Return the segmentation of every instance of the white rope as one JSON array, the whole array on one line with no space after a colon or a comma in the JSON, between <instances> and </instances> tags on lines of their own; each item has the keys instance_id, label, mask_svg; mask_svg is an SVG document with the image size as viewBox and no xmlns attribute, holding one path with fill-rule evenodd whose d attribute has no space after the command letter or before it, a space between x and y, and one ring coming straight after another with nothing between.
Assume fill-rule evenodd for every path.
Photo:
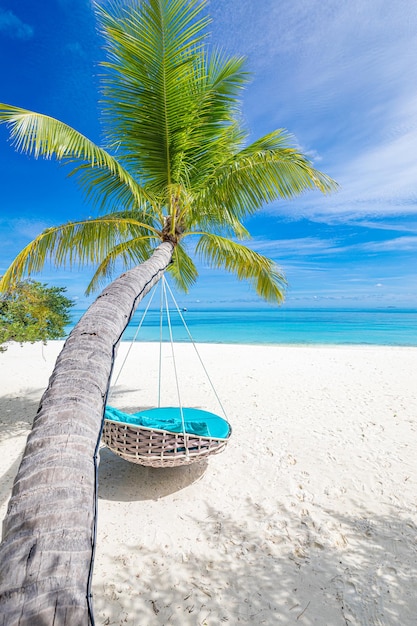
<instances>
[{"instance_id":1,"label":"white rope","mask_svg":"<svg viewBox=\"0 0 417 626\"><path fill-rule=\"evenodd\" d=\"M163 315L164 295L164 291L162 287L164 278L163 276L161 280L160 293L160 305L159 328L159 335L160 333L159 342L159 362L158 385L158 409L161 405L161 392L162 370L162 349L163 327Z\"/></svg>"},{"instance_id":2,"label":"white rope","mask_svg":"<svg viewBox=\"0 0 417 626\"><path fill-rule=\"evenodd\" d=\"M189 458L188 441L188 435L185 429L185 423L179 383L177 369L176 365L175 354L172 330L171 321L166 288L167 284L165 277L162 277L162 286L164 294L165 304L166 308L167 320L169 332L174 373L177 391L178 402L179 406L185 445L186 457Z\"/></svg>"},{"instance_id":3,"label":"white rope","mask_svg":"<svg viewBox=\"0 0 417 626\"><path fill-rule=\"evenodd\" d=\"M191 342L206 376L223 414L226 420L228 420L224 407L218 395L193 338L172 291L165 277L166 276L162 276L161 281L160 316L160 334L159 365L158 388L158 409L161 405L162 371L163 309L165 304L173 364L179 406L184 437L188 438L185 428L185 423L176 363L172 329L171 318L169 310L167 290ZM139 324L125 356L116 378L109 393L109 397L111 396L117 383L135 341L142 326L146 315L154 297L158 285L156 285L152 291L150 299L144 311ZM186 445L186 455L188 456L188 449Z\"/></svg>"},{"instance_id":4,"label":"white rope","mask_svg":"<svg viewBox=\"0 0 417 626\"><path fill-rule=\"evenodd\" d=\"M121 373L123 369L132 348L135 342L149 308L152 302L154 296L156 292L157 285L153 288L150 299L144 311L139 324L132 340L130 344L125 357L121 365L117 375L115 381L111 383L111 389L109 392L109 397L112 395Z\"/></svg>"},{"instance_id":5,"label":"white rope","mask_svg":"<svg viewBox=\"0 0 417 626\"><path fill-rule=\"evenodd\" d=\"M217 393L213 383L206 368L198 350L194 340L183 316L179 308L175 298L171 289L167 281L165 281L171 297L178 313L185 328L196 353L204 371L210 384L212 390L217 400L225 418L227 422L228 420L227 415L222 403Z\"/></svg>"}]
</instances>

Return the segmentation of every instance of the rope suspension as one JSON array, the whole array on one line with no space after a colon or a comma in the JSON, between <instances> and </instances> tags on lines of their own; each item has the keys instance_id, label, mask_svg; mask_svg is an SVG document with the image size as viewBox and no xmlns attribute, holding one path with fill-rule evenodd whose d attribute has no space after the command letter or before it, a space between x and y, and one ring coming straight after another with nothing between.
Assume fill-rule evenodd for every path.
<instances>
[{"instance_id":1,"label":"rope suspension","mask_svg":"<svg viewBox=\"0 0 417 626\"><path fill-rule=\"evenodd\" d=\"M128 414L109 406L106 407L103 431L103 442L114 452L128 461L154 467L173 467L201 460L224 449L231 434L231 429L226 413L173 293L163 275L160 281L159 340L158 393L157 408L144 409L136 413ZM223 414L225 418L201 409L184 407L182 398L176 358L169 298L174 303L174 309L179 316ZM178 406L162 407L162 354L164 319L164 312L168 331ZM154 289L119 370L115 382L117 383L132 348L137 338L156 291Z\"/></svg>"},{"instance_id":2,"label":"rope suspension","mask_svg":"<svg viewBox=\"0 0 417 626\"><path fill-rule=\"evenodd\" d=\"M175 357L175 352L173 338L172 328L171 323L171 319L167 297L166 282L165 275L162 278L162 291L164 295L165 308L167 317L167 321L169 333L174 373L177 393L178 403L179 406L183 433L185 442L187 443L188 437L186 432L183 408L182 403L178 375ZM186 444L186 451L188 455L188 447Z\"/></svg>"},{"instance_id":3,"label":"rope suspension","mask_svg":"<svg viewBox=\"0 0 417 626\"><path fill-rule=\"evenodd\" d=\"M154 296L156 292L156 285L151 292L150 299L143 313L139 323L136 331L127 351L126 355L121 365L112 387L115 387L119 379L120 375L129 356L131 350L136 340L145 318ZM109 398L111 395L111 389L109 392Z\"/></svg>"},{"instance_id":4,"label":"rope suspension","mask_svg":"<svg viewBox=\"0 0 417 626\"><path fill-rule=\"evenodd\" d=\"M173 302L176 308L178 314L182 322L195 351L201 365L207 378L213 392L217 400L225 419L227 419L226 412L223 405L206 368L201 356L199 352L196 344L192 336L188 326L180 309L169 285L166 280L166 286L171 296ZM165 280L165 277L162 278Z\"/></svg>"},{"instance_id":5,"label":"rope suspension","mask_svg":"<svg viewBox=\"0 0 417 626\"><path fill-rule=\"evenodd\" d=\"M168 293L180 319L188 337L190 343L191 343L205 375L225 419L228 420L227 414L198 349L196 344L171 288L164 275L153 289L151 293L150 299L141 317L137 328L119 370L114 382L112 388L116 386L133 346L136 342L151 304L158 288L160 289L159 322L159 347L158 380L157 406L161 408L162 392L162 364L163 346L164 312L166 317L174 371L178 401L183 422L183 415L178 373L175 357L175 344L173 335L171 318L168 299Z\"/></svg>"}]
</instances>

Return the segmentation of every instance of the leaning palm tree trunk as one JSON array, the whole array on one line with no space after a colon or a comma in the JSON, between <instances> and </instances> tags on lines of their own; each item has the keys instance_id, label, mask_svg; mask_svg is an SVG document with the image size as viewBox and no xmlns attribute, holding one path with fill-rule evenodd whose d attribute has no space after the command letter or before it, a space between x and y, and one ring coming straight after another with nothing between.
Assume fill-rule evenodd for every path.
<instances>
[{"instance_id":1,"label":"leaning palm tree trunk","mask_svg":"<svg viewBox=\"0 0 417 626\"><path fill-rule=\"evenodd\" d=\"M97 457L106 400L115 353L122 334L139 302L159 279L171 261L174 245L164 241L145 263L125 273L104 290L70 334L57 361L47 389L42 398L15 482L3 528L3 542L0 548L0 623L6 626L85 626L93 623L90 589L95 541L97 475Z\"/></svg>"}]
</instances>

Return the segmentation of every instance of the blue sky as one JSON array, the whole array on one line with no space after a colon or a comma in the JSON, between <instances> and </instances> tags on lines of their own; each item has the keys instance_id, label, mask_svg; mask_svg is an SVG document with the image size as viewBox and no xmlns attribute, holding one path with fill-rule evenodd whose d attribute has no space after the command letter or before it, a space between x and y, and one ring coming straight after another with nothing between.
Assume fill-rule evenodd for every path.
<instances>
[{"instance_id":1,"label":"blue sky","mask_svg":"<svg viewBox=\"0 0 417 626\"><path fill-rule=\"evenodd\" d=\"M211 0L207 8L213 19L211 41L231 53L243 54L254 77L244 94L243 115L253 138L284 126L319 168L338 180L340 192L327 197L311 192L293 201L277 202L268 206L248 223L254 248L276 260L286 274L289 285L285 307L417 307L416 253L417 249L417 4L404 0L351 0L342 4L339 0ZM103 57L90 0L0 0L0 101L36 110L59 118L98 142L100 138L98 118L99 62ZM91 215L90 209L64 169L54 162L37 161L15 153L8 143L6 128L0 127L0 273L26 243L47 226ZM258 300L249 287L228 276L202 267L199 282L182 303L190 305L198 300L202 305L254 306ZM44 269L41 280L67 286L69 295L84 303L83 291L89 278L85 272Z\"/></svg>"}]
</instances>

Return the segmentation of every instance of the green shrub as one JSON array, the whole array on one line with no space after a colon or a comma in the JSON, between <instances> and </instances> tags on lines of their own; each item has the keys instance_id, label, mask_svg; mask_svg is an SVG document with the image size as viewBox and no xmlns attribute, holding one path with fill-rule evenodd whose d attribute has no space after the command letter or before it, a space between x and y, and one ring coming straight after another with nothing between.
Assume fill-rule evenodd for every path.
<instances>
[{"instance_id":1,"label":"green shrub","mask_svg":"<svg viewBox=\"0 0 417 626\"><path fill-rule=\"evenodd\" d=\"M23 342L47 341L49 339L59 339L65 335L65 326L70 323L70 308L75 304L64 295L66 288L60 287L51 287L36 281L26 280L20 282L7 292L0 294L0 351L7 349L3 344L10 341Z\"/></svg>"}]
</instances>

